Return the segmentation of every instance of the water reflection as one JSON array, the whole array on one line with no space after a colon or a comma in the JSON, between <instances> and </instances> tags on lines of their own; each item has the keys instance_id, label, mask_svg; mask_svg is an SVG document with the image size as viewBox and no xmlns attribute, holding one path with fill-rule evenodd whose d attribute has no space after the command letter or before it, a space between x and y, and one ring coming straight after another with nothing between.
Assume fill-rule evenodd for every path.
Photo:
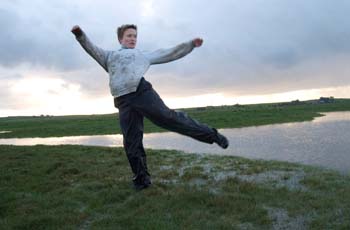
<instances>
[{"instance_id":1,"label":"water reflection","mask_svg":"<svg viewBox=\"0 0 350 230\"><path fill-rule=\"evenodd\" d=\"M0 134L7 133L13 132L11 131L0 131Z\"/></svg>"},{"instance_id":2,"label":"water reflection","mask_svg":"<svg viewBox=\"0 0 350 230\"><path fill-rule=\"evenodd\" d=\"M118 134L116 135L105 135L83 136L77 136L59 137L37 138L18 138L0 139L0 144L21 145L36 145L40 144L47 145L62 145L66 144L77 145L103 146L123 146L123 139L122 135Z\"/></svg>"},{"instance_id":3,"label":"water reflection","mask_svg":"<svg viewBox=\"0 0 350 230\"><path fill-rule=\"evenodd\" d=\"M205 153L240 156L252 158L275 160L279 160L317 165L335 169L345 172L350 172L350 112L326 113L326 116L316 118L314 121L271 125L231 129L221 129L220 131L228 137L230 141L230 147L226 150L221 149L216 145L209 145L175 133L156 133L144 135L144 144L146 148L163 149L175 149L193 153ZM122 146L123 140L122 135L99 135L95 136L61 137L59 138L26 138L0 139L0 144L28 145L45 144L53 145L68 144L72 144L102 146Z\"/></svg>"},{"instance_id":4,"label":"water reflection","mask_svg":"<svg viewBox=\"0 0 350 230\"><path fill-rule=\"evenodd\" d=\"M330 112L326 113L321 113L325 116L318 117L313 120L313 122L317 122L315 123L322 122L327 122L344 121L349 121L350 119L350 112Z\"/></svg>"}]
</instances>

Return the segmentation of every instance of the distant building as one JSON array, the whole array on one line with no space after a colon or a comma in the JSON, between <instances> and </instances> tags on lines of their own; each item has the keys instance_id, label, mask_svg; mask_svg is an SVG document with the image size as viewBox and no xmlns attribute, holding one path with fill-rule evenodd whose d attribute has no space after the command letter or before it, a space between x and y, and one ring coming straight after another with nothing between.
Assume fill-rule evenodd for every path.
<instances>
[{"instance_id":1,"label":"distant building","mask_svg":"<svg viewBox=\"0 0 350 230\"><path fill-rule=\"evenodd\" d=\"M317 102L322 103L333 103L335 100L333 96L329 97L320 97L319 101Z\"/></svg>"},{"instance_id":2,"label":"distant building","mask_svg":"<svg viewBox=\"0 0 350 230\"><path fill-rule=\"evenodd\" d=\"M295 100L291 101L291 104L298 104L302 103L298 100L300 99Z\"/></svg>"}]
</instances>

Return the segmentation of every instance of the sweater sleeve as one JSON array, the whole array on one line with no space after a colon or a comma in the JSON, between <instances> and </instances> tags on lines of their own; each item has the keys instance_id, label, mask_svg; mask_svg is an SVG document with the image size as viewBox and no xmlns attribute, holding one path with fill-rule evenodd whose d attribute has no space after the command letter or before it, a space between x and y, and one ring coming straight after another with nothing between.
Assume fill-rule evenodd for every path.
<instances>
[{"instance_id":1,"label":"sweater sleeve","mask_svg":"<svg viewBox=\"0 0 350 230\"><path fill-rule=\"evenodd\" d=\"M193 50L194 46L192 39L191 41L185 42L178 45L172 48L166 49L160 49L152 52L146 53L146 56L148 60L149 60L151 65L154 64L160 64L165 63L179 59L190 53Z\"/></svg>"},{"instance_id":2,"label":"sweater sleeve","mask_svg":"<svg viewBox=\"0 0 350 230\"><path fill-rule=\"evenodd\" d=\"M80 36L76 37L76 39L88 54L93 58L108 72L107 62L110 52L98 47L92 43L85 33L83 32L84 33Z\"/></svg>"}]
</instances>

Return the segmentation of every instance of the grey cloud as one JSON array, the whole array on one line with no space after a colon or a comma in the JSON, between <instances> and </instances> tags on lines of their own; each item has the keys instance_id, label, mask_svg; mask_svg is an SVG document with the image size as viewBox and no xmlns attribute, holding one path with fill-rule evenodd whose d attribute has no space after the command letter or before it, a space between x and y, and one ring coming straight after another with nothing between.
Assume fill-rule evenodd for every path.
<instances>
[{"instance_id":1,"label":"grey cloud","mask_svg":"<svg viewBox=\"0 0 350 230\"><path fill-rule=\"evenodd\" d=\"M109 95L109 85L108 81L109 79L107 74L99 67L97 68L89 68L83 71L80 71L76 74L69 74L69 76L62 76L62 78L71 83L79 84L81 87L80 89L83 94L87 95L87 97L91 97L94 98Z\"/></svg>"},{"instance_id":2,"label":"grey cloud","mask_svg":"<svg viewBox=\"0 0 350 230\"><path fill-rule=\"evenodd\" d=\"M115 38L115 22L111 19L116 16L112 14L113 8L97 9L106 7L103 1L98 3L84 1L73 3L69 1L49 1L34 0L30 1L6 2L6 4L0 6L0 23L2 30L2 35L0 38L0 47L2 54L0 57L0 65L7 67L14 67L22 63L28 63L34 66L43 66L51 69L68 71L83 68L87 66L86 57L79 46L70 30L73 25L80 24L102 47L113 48L118 44ZM135 4L131 2L124 4L124 7L131 6ZM123 7L117 7L115 13L119 13ZM110 2L110 6L116 7L116 3ZM105 29L108 28L109 33L106 36ZM116 22L121 21L116 17ZM107 11L106 15L103 10ZM107 37L109 41L106 43Z\"/></svg>"},{"instance_id":3,"label":"grey cloud","mask_svg":"<svg viewBox=\"0 0 350 230\"><path fill-rule=\"evenodd\" d=\"M78 54L69 40L68 42L67 36L64 36L60 33L53 33L55 32L45 30L43 24L34 23L29 27L25 21L16 12L0 9L0 18L2 31L3 35L0 38L0 49L2 50L2 54L0 57L0 64L6 67L14 67L22 63L29 63L33 65L44 66L48 68L61 69L69 69L82 67L80 58ZM69 33L65 31L67 35Z\"/></svg>"},{"instance_id":4,"label":"grey cloud","mask_svg":"<svg viewBox=\"0 0 350 230\"><path fill-rule=\"evenodd\" d=\"M341 73L348 71L347 64L339 65L335 61L341 55L345 59L350 56L350 36L348 11L350 10L350 2L344 1L304 1L248 1L239 3L235 1L220 1L221 6L208 3L206 7L196 11L195 6L201 5L196 1L187 2L178 1L172 5L164 3L162 10L170 18L179 23L189 21L188 27L192 29L193 34L197 33L205 38L203 47L195 51L185 60L171 64L167 67L156 67L157 81L159 78L159 85L169 83L161 77L177 75L179 80L173 82L171 87L164 86L164 93L191 94L197 91L206 92L216 92L222 90L240 93L270 93L301 89L315 88L350 84L350 80ZM169 27L168 36L179 37L181 29ZM176 19L180 13L184 19ZM304 64L310 62L310 67ZM330 63L324 63L326 59Z\"/></svg>"},{"instance_id":5,"label":"grey cloud","mask_svg":"<svg viewBox=\"0 0 350 230\"><path fill-rule=\"evenodd\" d=\"M72 25L80 24L95 44L106 49L114 49L119 46L115 37L115 28L122 23L135 23L139 25L139 48L147 50L170 47L197 36L204 37L204 45L183 59L163 65L153 66L146 75L163 95L174 96L214 93L222 91L236 93L270 93L301 88L312 88L350 84L350 80L341 72L349 72L346 63L339 65L334 60L350 58L349 1L304 0L267 0L238 1L224 0L219 2L207 1L187 1L183 0L171 1L154 1L154 15L147 17L141 16L140 1L102 1L98 3L90 1L78 1L74 3L67 1L56 1L47 2L37 1L18 1L19 7L1 7L0 22L3 34L0 38L0 48L2 52L0 64L11 69L22 62L43 66L54 71L87 70L75 75L62 75L65 80L81 85L84 92L91 95L103 95L108 92L108 76L100 68L81 48L69 31Z\"/></svg>"}]
</instances>

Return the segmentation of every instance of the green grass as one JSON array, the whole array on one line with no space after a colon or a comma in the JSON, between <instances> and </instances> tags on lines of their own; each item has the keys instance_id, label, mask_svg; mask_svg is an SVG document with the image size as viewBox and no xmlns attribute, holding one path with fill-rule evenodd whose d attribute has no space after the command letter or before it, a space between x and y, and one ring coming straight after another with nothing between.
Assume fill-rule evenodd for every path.
<instances>
[{"instance_id":1,"label":"green grass","mask_svg":"<svg viewBox=\"0 0 350 230\"><path fill-rule=\"evenodd\" d=\"M298 104L287 104L281 103L231 106L210 107L186 109L183 110L192 117L211 126L218 128L230 128L290 122L307 121L311 120L315 117L320 116L320 112L339 111L350 111L350 99L336 99L334 103L324 104L314 104L310 102L302 102ZM9 133L0 133L0 138L27 137L52 137L84 135L117 134L121 133L119 122L118 114L93 115L63 116L23 117L6 117L0 118L0 131L12 131ZM156 126L145 118L145 133L156 132L163 132L165 130Z\"/></svg>"},{"instance_id":2,"label":"green grass","mask_svg":"<svg viewBox=\"0 0 350 230\"><path fill-rule=\"evenodd\" d=\"M272 229L350 229L350 177L333 171L289 163L249 160L237 157L187 154L175 151L148 150L148 162L154 185L140 192L134 191L131 186L131 172L123 148L71 146L39 146L27 147L2 145L0 149L0 229Z\"/></svg>"},{"instance_id":3,"label":"green grass","mask_svg":"<svg viewBox=\"0 0 350 230\"><path fill-rule=\"evenodd\" d=\"M0 229L272 229L350 229L350 177L333 171L294 164L271 161L256 161L235 157L185 154L177 151L148 150L148 161L153 180L152 188L136 193L131 187L131 172L124 151L120 148L71 146L45 146L23 147L2 145L0 149ZM227 106L185 109L190 116L202 122L218 128L229 128L268 124L311 120L322 112L350 110L350 100L338 99L335 103L327 104L300 103L296 104L265 104L238 106ZM13 132L0 134L0 138L23 137L40 137L109 134L120 133L118 114L101 115L38 117L16 117L0 118L0 131L4 130ZM164 130L145 120L145 132L159 132Z\"/></svg>"}]
</instances>

